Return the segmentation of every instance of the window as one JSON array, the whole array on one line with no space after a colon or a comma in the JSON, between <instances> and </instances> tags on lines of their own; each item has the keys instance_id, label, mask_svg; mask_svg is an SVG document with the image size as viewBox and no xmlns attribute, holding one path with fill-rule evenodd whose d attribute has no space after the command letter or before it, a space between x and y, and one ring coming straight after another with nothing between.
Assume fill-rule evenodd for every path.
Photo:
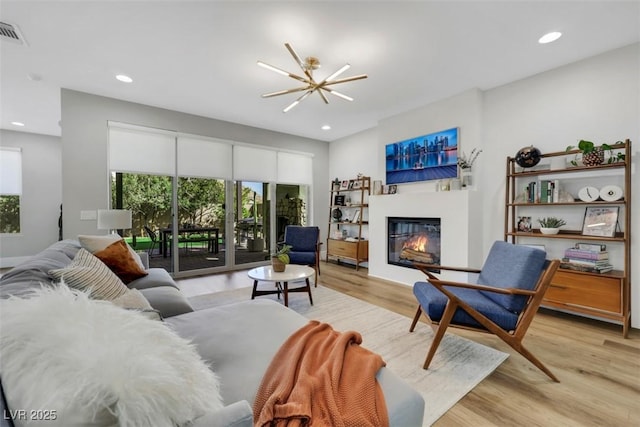
<instances>
[{"instance_id":1,"label":"window","mask_svg":"<svg viewBox=\"0 0 640 427\"><path fill-rule=\"evenodd\" d=\"M0 147L0 233L20 233L20 199L22 191L22 162L21 149L10 147Z\"/></svg>"}]
</instances>

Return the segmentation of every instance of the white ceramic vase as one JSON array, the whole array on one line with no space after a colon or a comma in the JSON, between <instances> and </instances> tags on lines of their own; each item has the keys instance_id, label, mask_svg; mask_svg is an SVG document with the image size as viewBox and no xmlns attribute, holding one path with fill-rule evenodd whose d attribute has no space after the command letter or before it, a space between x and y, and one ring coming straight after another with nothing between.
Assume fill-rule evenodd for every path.
<instances>
[{"instance_id":1,"label":"white ceramic vase","mask_svg":"<svg viewBox=\"0 0 640 427\"><path fill-rule=\"evenodd\" d=\"M560 230L559 228L549 228L541 227L540 229L540 233L549 235L558 234Z\"/></svg>"}]
</instances>

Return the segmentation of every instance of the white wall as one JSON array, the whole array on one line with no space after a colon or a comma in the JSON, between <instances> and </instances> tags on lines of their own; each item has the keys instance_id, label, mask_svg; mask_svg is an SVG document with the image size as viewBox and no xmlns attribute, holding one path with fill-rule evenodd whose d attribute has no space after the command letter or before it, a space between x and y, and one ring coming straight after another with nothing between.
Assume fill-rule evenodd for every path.
<instances>
[{"instance_id":1,"label":"white wall","mask_svg":"<svg viewBox=\"0 0 640 427\"><path fill-rule=\"evenodd\" d=\"M265 130L119 100L63 89L62 94L62 155L64 160L62 176L64 208L64 236L71 239L79 234L97 233L95 221L80 221L80 210L106 209L109 204L107 158L107 121L115 121L236 141L313 153L313 180L317 190L313 192L310 218L314 224L319 226L325 235L328 222L329 184L328 163L329 145L324 142Z\"/></svg>"},{"instance_id":2,"label":"white wall","mask_svg":"<svg viewBox=\"0 0 640 427\"><path fill-rule=\"evenodd\" d=\"M371 176L384 176L383 148L385 144L406 138L456 126L461 128L461 149L467 153L475 146L484 149L473 169L483 204L478 210L481 216L483 260L493 240L503 240L505 175L506 157L514 155L523 146L534 145L543 152L560 151L582 139L609 143L628 138L634 142L632 181L634 185L633 213L632 226L634 233L631 237L633 258L637 260L640 253L640 204L638 170L640 159L640 44L634 44L496 88L482 92L471 91L380 122L378 128L331 143L330 158L330 176L349 176L359 170L335 169L334 165L344 165L339 159L343 152L350 152L350 146L362 144L363 134L372 141L378 133L378 166ZM640 328L640 268L633 267L631 281L632 327ZM433 184L402 184L398 192L427 191L433 188Z\"/></svg>"},{"instance_id":3,"label":"white wall","mask_svg":"<svg viewBox=\"0 0 640 427\"><path fill-rule=\"evenodd\" d=\"M0 234L0 268L11 267L22 261L28 256L36 253L58 240L58 221L62 199L61 155L60 138L51 136L6 130L0 130L0 145L10 147L18 147L22 149L23 192L21 198L21 233L13 235L9 234Z\"/></svg>"}]
</instances>

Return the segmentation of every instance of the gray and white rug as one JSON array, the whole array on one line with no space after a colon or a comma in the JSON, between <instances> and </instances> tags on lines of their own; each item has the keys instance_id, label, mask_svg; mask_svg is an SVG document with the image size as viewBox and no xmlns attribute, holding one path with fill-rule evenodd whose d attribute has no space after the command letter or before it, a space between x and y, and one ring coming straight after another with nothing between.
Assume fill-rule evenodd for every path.
<instances>
[{"instance_id":1,"label":"gray and white rug","mask_svg":"<svg viewBox=\"0 0 640 427\"><path fill-rule=\"evenodd\" d=\"M381 355L389 368L422 394L426 402L424 425L431 425L502 363L507 358L507 354L451 334L445 336L428 370L423 370L422 366L433 335L432 329L427 324L419 324L413 333L409 333L411 319L322 286L312 289L314 306L310 306L307 293L289 294L289 307L308 318L331 324L335 329L340 331L353 330L360 332L363 338L363 346ZM196 310L250 299L251 287L193 297L189 300ZM275 295L258 297L276 299Z\"/></svg>"}]
</instances>

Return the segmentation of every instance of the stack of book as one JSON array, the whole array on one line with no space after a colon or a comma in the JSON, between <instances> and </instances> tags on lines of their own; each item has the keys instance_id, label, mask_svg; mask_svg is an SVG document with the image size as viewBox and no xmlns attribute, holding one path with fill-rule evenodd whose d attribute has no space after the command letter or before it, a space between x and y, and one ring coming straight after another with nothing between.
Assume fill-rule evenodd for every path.
<instances>
[{"instance_id":1,"label":"stack of book","mask_svg":"<svg viewBox=\"0 0 640 427\"><path fill-rule=\"evenodd\" d=\"M601 244L578 243L573 247L565 250L565 255L561 263L560 268L589 272L600 273L604 273L613 270L613 266L609 262L609 255L606 249L606 245Z\"/></svg>"}]
</instances>

